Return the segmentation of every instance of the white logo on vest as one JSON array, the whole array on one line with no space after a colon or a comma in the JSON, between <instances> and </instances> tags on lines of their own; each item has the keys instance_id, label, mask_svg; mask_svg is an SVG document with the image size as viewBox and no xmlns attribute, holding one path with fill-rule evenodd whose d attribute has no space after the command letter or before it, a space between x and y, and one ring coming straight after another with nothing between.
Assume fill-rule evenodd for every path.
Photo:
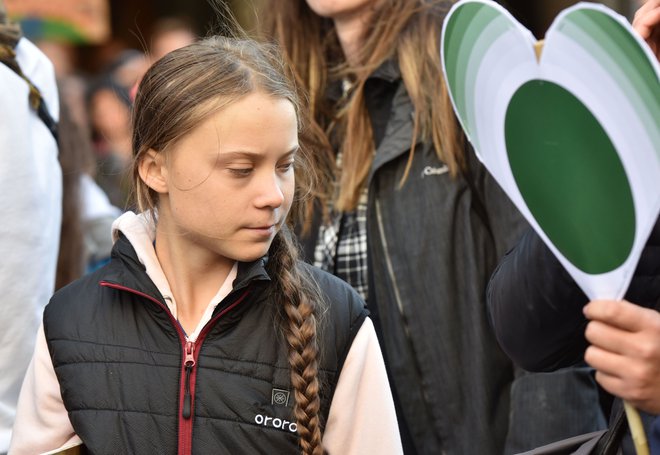
<instances>
[{"instance_id":1,"label":"white logo on vest","mask_svg":"<svg viewBox=\"0 0 660 455\"><path fill-rule=\"evenodd\" d=\"M289 422L288 420L257 414L254 419L256 424L280 429L294 433L297 431L297 424L294 422Z\"/></svg>"}]
</instances>

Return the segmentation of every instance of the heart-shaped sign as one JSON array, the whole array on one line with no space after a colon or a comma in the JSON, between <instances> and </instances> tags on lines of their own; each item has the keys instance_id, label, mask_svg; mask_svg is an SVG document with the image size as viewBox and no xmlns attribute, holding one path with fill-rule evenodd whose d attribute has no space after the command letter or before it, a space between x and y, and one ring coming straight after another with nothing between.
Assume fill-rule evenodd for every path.
<instances>
[{"instance_id":1,"label":"heart-shaped sign","mask_svg":"<svg viewBox=\"0 0 660 455\"><path fill-rule=\"evenodd\" d=\"M480 159L531 224L590 298L621 298L626 291L644 245L660 211L660 69L657 61L626 20L602 5L581 3L562 12L548 30L541 55L537 59L534 36L495 2L484 0L463 0L454 5L442 27L442 63L455 111Z\"/></svg>"}]
</instances>

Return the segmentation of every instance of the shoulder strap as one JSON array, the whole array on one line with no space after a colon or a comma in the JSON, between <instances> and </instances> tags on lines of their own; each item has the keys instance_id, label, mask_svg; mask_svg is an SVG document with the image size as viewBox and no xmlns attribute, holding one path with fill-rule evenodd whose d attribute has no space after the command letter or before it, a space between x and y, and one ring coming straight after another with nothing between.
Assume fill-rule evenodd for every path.
<instances>
[{"instance_id":1,"label":"shoulder strap","mask_svg":"<svg viewBox=\"0 0 660 455\"><path fill-rule=\"evenodd\" d=\"M8 21L4 15L4 11L0 10L0 62L8 67L28 84L29 90L29 104L51 133L57 142L58 138L57 131L57 124L49 112L45 102L39 90L23 72L20 67L16 58L15 48L20 38L20 29L15 25Z\"/></svg>"},{"instance_id":2,"label":"shoulder strap","mask_svg":"<svg viewBox=\"0 0 660 455\"><path fill-rule=\"evenodd\" d=\"M618 410L615 418L604 437L600 439L595 449L592 453L600 455L615 455L618 451L620 447L622 438L625 432L628 427L623 406L621 406Z\"/></svg>"},{"instance_id":3,"label":"shoulder strap","mask_svg":"<svg viewBox=\"0 0 660 455\"><path fill-rule=\"evenodd\" d=\"M10 48L15 48L21 36L21 30L19 26L8 19L3 1L4 0L0 0L0 44L6 44L12 47Z\"/></svg>"}]
</instances>

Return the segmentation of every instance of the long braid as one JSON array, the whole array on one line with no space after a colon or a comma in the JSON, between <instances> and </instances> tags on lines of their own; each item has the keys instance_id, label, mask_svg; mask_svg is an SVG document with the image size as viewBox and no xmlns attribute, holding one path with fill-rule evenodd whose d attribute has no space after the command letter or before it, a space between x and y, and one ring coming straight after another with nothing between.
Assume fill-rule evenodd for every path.
<instances>
[{"instance_id":1,"label":"long braid","mask_svg":"<svg viewBox=\"0 0 660 455\"><path fill-rule=\"evenodd\" d=\"M316 298L313 284L300 269L296 262L297 250L287 228L283 228L273 241L269 263L275 283L278 308L282 309L284 335L288 343L289 355L288 359L291 371L291 378L295 399L294 414L303 455L320 455L324 453L322 446L322 427L320 415L320 406L318 368L317 324L315 313L316 302L321 302Z\"/></svg>"}]
</instances>

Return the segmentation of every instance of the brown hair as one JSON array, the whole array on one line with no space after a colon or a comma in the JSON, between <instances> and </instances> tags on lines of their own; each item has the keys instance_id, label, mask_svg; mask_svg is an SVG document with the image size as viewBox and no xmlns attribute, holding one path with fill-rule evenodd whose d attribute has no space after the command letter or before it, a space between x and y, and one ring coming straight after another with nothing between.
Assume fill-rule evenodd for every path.
<instances>
[{"instance_id":1,"label":"brown hair","mask_svg":"<svg viewBox=\"0 0 660 455\"><path fill-rule=\"evenodd\" d=\"M309 131L317 135L315 143L329 143L328 137L336 121L339 131L339 150L342 154L342 168L337 178L339 184L334 206L339 210L349 210L355 208L371 167L374 147L371 125L364 98L364 86L367 79L381 64L390 59L397 58L403 81L414 106L414 124L409 159L401 185L405 182L414 155L415 145L419 140L431 141L438 155L447 165L453 176L464 166L462 136L454 115L442 73L439 44L442 20L453 2L437 0L382 0L374 11L365 33L357 60L362 64L350 68L344 61L332 21L318 16L307 5L306 0L272 0L268 7L265 27L283 47L285 57L296 72L296 80L309 93L315 127ZM325 96L328 82L348 77L353 83L349 96L337 106L330 105ZM330 183L325 181L326 191L318 194L330 194Z\"/></svg>"},{"instance_id":2,"label":"brown hair","mask_svg":"<svg viewBox=\"0 0 660 455\"><path fill-rule=\"evenodd\" d=\"M157 194L141 180L138 170L140 162L149 150L162 152L192 130L209 116L247 95L256 91L288 100L293 104L301 122L299 101L295 89L289 79L281 57L275 48L246 39L211 37L172 52L154 64L147 72L142 80L135 100L133 124L133 147L134 159L133 177L137 205L140 210L154 213L158 202ZM317 324L316 316L321 310L323 303L314 280L306 274L297 261L296 249L286 226L276 235L269 252L268 270L273 282L275 299L282 316L281 327L288 345L291 376L295 399L294 413L298 426L299 439L303 454L322 454L318 369ZM307 192L312 180L310 174L312 169L307 163L307 152L302 146L296 157L295 173L297 192ZM304 206L305 197L296 200L297 206Z\"/></svg>"},{"instance_id":3,"label":"brown hair","mask_svg":"<svg viewBox=\"0 0 660 455\"><path fill-rule=\"evenodd\" d=\"M83 201L81 197L81 179L83 175L91 166L93 152L88 130L74 120L71 110L70 101L66 97L60 96L60 114L58 126L58 139L59 161L62 172L62 216L58 259L56 272L55 289L59 289L83 275L85 271L85 258L84 231L81 215ZM63 96L65 89L60 80L58 88Z\"/></svg>"}]
</instances>

